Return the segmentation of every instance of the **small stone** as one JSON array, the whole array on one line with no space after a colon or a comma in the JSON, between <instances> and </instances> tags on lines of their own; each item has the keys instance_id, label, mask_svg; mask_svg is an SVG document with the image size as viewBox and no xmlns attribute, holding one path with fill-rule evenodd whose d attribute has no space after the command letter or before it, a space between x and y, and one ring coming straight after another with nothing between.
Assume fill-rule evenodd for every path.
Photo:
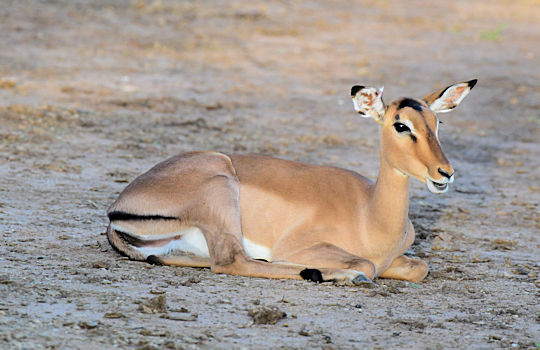
<instances>
[{"instance_id":1,"label":"small stone","mask_svg":"<svg viewBox=\"0 0 540 350\"><path fill-rule=\"evenodd\" d=\"M519 275L528 275L529 273L529 271L523 267L521 266L517 266L516 268L512 270L512 273Z\"/></svg>"},{"instance_id":2,"label":"small stone","mask_svg":"<svg viewBox=\"0 0 540 350\"><path fill-rule=\"evenodd\" d=\"M141 303L139 306L139 310L143 313L161 313L166 311L167 307L166 302L166 298L165 294L161 294L161 295Z\"/></svg>"},{"instance_id":3,"label":"small stone","mask_svg":"<svg viewBox=\"0 0 540 350\"><path fill-rule=\"evenodd\" d=\"M7 79L0 79L0 89L11 89L15 87L17 83L15 80L16 79L9 78Z\"/></svg>"},{"instance_id":4,"label":"small stone","mask_svg":"<svg viewBox=\"0 0 540 350\"><path fill-rule=\"evenodd\" d=\"M182 286L191 286L193 284L197 284L201 282L200 278L196 277L190 277L189 279L185 281L180 283Z\"/></svg>"},{"instance_id":5,"label":"small stone","mask_svg":"<svg viewBox=\"0 0 540 350\"><path fill-rule=\"evenodd\" d=\"M299 333L298 334L302 336L311 336L310 332L309 331L309 330L304 327L299 331Z\"/></svg>"},{"instance_id":6,"label":"small stone","mask_svg":"<svg viewBox=\"0 0 540 350\"><path fill-rule=\"evenodd\" d=\"M154 313L154 311L151 307L146 305L147 304L140 304L139 307L139 311L141 311L143 313L150 314Z\"/></svg>"},{"instance_id":7,"label":"small stone","mask_svg":"<svg viewBox=\"0 0 540 350\"><path fill-rule=\"evenodd\" d=\"M94 321L82 321L78 323L79 327L83 329L88 329L86 330L94 329L98 327L98 323Z\"/></svg>"},{"instance_id":8,"label":"small stone","mask_svg":"<svg viewBox=\"0 0 540 350\"><path fill-rule=\"evenodd\" d=\"M96 261L98 262L94 262L92 265L93 268L104 268L106 269L110 267L110 263L103 261Z\"/></svg>"},{"instance_id":9,"label":"small stone","mask_svg":"<svg viewBox=\"0 0 540 350\"><path fill-rule=\"evenodd\" d=\"M152 289L151 291L150 289L150 294L158 295L165 294L166 292L166 291L158 289Z\"/></svg>"},{"instance_id":10,"label":"small stone","mask_svg":"<svg viewBox=\"0 0 540 350\"><path fill-rule=\"evenodd\" d=\"M486 263L491 261L491 259L487 257L482 257L479 255L477 255L471 259L471 263Z\"/></svg>"},{"instance_id":11,"label":"small stone","mask_svg":"<svg viewBox=\"0 0 540 350\"><path fill-rule=\"evenodd\" d=\"M424 258L428 256L427 255L425 251L425 250L420 247L421 248L418 248L416 252L416 256L420 258Z\"/></svg>"},{"instance_id":12,"label":"small stone","mask_svg":"<svg viewBox=\"0 0 540 350\"><path fill-rule=\"evenodd\" d=\"M513 250L517 244L516 240L496 239L492 241L492 245L495 250Z\"/></svg>"},{"instance_id":13,"label":"small stone","mask_svg":"<svg viewBox=\"0 0 540 350\"><path fill-rule=\"evenodd\" d=\"M460 207L457 208L460 213L469 214L470 214L470 211L468 209Z\"/></svg>"},{"instance_id":14,"label":"small stone","mask_svg":"<svg viewBox=\"0 0 540 350\"><path fill-rule=\"evenodd\" d=\"M189 313L189 310L187 308L183 307L179 308L181 309L169 309L170 312L188 313Z\"/></svg>"},{"instance_id":15,"label":"small stone","mask_svg":"<svg viewBox=\"0 0 540 350\"><path fill-rule=\"evenodd\" d=\"M254 324L275 324L281 319L286 317L286 313L280 310L276 307L269 307L263 306L248 311L248 315L252 317Z\"/></svg>"},{"instance_id":16,"label":"small stone","mask_svg":"<svg viewBox=\"0 0 540 350\"><path fill-rule=\"evenodd\" d=\"M163 343L163 347L167 349L176 349L178 348L174 342L172 341L165 341L167 342Z\"/></svg>"},{"instance_id":17,"label":"small stone","mask_svg":"<svg viewBox=\"0 0 540 350\"><path fill-rule=\"evenodd\" d=\"M331 337L327 335L323 335L322 338L322 339L326 344L330 344L332 343L332 339Z\"/></svg>"},{"instance_id":18,"label":"small stone","mask_svg":"<svg viewBox=\"0 0 540 350\"><path fill-rule=\"evenodd\" d=\"M447 246L443 240L439 237L438 236L433 239L431 247L431 250L436 251L445 251L449 250Z\"/></svg>"},{"instance_id":19,"label":"small stone","mask_svg":"<svg viewBox=\"0 0 540 350\"><path fill-rule=\"evenodd\" d=\"M153 334L151 330L147 329L143 329L139 331L139 334L145 336L152 336L152 334Z\"/></svg>"},{"instance_id":20,"label":"small stone","mask_svg":"<svg viewBox=\"0 0 540 350\"><path fill-rule=\"evenodd\" d=\"M197 321L198 317L198 314L194 314L187 316L184 314L174 314L168 313L161 316L161 318L177 321L193 322Z\"/></svg>"}]
</instances>

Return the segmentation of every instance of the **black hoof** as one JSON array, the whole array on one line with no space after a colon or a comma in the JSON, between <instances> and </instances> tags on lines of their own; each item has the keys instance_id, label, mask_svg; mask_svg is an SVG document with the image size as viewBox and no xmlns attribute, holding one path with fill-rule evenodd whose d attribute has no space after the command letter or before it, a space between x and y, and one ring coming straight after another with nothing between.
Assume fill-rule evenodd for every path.
<instances>
[{"instance_id":1,"label":"black hoof","mask_svg":"<svg viewBox=\"0 0 540 350\"><path fill-rule=\"evenodd\" d=\"M322 275L320 271L316 269L308 269L306 268L300 272L300 276L305 280L314 281L312 282L320 283L324 282Z\"/></svg>"},{"instance_id":2,"label":"black hoof","mask_svg":"<svg viewBox=\"0 0 540 350\"><path fill-rule=\"evenodd\" d=\"M163 264L160 259L156 256L154 255L149 255L146 260L149 264L156 265L160 266L163 265Z\"/></svg>"},{"instance_id":3,"label":"black hoof","mask_svg":"<svg viewBox=\"0 0 540 350\"><path fill-rule=\"evenodd\" d=\"M358 285L370 285L374 284L372 280L368 278L366 274L362 273L359 274L359 275L355 277L352 281L353 284Z\"/></svg>"}]
</instances>

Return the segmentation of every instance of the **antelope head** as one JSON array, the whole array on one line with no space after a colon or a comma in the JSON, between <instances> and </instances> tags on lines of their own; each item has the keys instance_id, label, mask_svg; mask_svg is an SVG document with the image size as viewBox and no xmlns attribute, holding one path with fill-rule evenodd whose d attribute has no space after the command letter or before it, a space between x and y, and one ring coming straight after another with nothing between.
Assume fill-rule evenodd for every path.
<instances>
[{"instance_id":1,"label":"antelope head","mask_svg":"<svg viewBox=\"0 0 540 350\"><path fill-rule=\"evenodd\" d=\"M352 86L351 93L355 110L364 117L371 117L382 126L381 133L381 162L385 161L394 169L405 176L411 176L423 182L432 193L443 193L447 191L449 184L454 181L454 170L443 152L439 141L438 132L440 122L436 113L447 113L457 106L476 84L477 79L455 84L430 94L421 99L407 98L400 98L387 105L383 102L382 96L383 88L378 89L370 87Z\"/></svg>"}]
</instances>

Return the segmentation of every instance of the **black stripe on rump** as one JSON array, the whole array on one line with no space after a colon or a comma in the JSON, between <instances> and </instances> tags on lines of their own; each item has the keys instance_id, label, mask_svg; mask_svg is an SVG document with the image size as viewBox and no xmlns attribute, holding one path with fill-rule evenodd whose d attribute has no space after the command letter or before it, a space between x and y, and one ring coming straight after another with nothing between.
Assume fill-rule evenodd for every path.
<instances>
[{"instance_id":1,"label":"black stripe on rump","mask_svg":"<svg viewBox=\"0 0 540 350\"><path fill-rule=\"evenodd\" d=\"M160 239L151 240L151 241L141 239L134 237L127 233L120 231L116 229L112 229L117 233L118 237L127 243L132 246L139 247L158 247L163 246L167 244L173 240L180 239L180 235L172 237Z\"/></svg>"},{"instance_id":2,"label":"black stripe on rump","mask_svg":"<svg viewBox=\"0 0 540 350\"><path fill-rule=\"evenodd\" d=\"M134 214L118 211L114 211L107 214L110 221L125 220L180 220L180 219L176 217L157 215L140 215Z\"/></svg>"}]
</instances>

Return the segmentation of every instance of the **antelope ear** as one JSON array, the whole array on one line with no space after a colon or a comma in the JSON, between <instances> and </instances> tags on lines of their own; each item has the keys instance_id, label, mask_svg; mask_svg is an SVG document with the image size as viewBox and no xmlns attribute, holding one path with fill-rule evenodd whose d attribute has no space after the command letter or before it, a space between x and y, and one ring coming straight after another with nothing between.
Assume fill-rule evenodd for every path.
<instances>
[{"instance_id":1,"label":"antelope ear","mask_svg":"<svg viewBox=\"0 0 540 350\"><path fill-rule=\"evenodd\" d=\"M374 118L377 122L381 123L385 112L385 108L384 103L382 99L382 95L384 87L378 89L371 87L367 87L355 85L351 89L351 95L355 111L361 115L366 118L370 117Z\"/></svg>"},{"instance_id":2,"label":"antelope ear","mask_svg":"<svg viewBox=\"0 0 540 350\"><path fill-rule=\"evenodd\" d=\"M474 79L467 82L463 82L452 85L423 97L423 99L428 105L433 112L439 113L443 113L448 112L455 108L464 98L477 83L477 79Z\"/></svg>"}]
</instances>

